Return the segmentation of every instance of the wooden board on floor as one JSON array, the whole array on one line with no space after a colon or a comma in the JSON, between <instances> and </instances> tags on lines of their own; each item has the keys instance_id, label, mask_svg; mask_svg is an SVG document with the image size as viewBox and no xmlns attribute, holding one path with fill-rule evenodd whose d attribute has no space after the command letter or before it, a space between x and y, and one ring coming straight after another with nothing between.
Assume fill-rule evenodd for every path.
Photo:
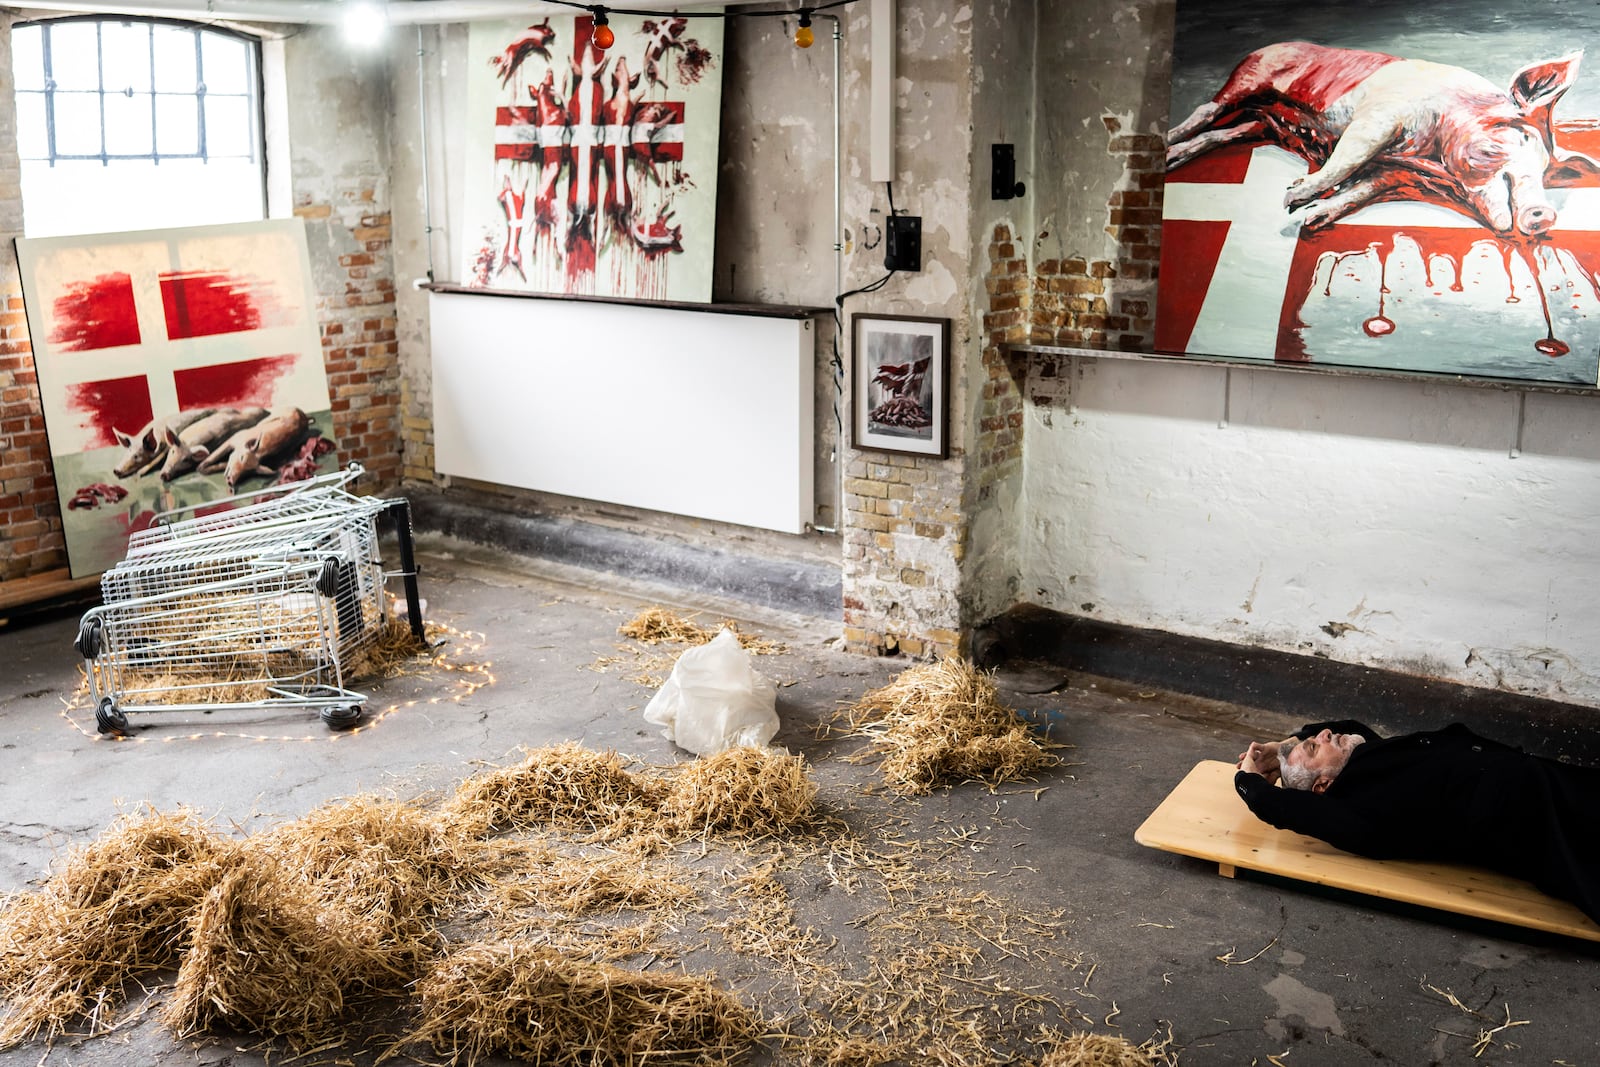
<instances>
[{"instance_id":1,"label":"wooden board on floor","mask_svg":"<svg viewBox=\"0 0 1600 1067\"><path fill-rule=\"evenodd\" d=\"M100 579L99 575L73 579L66 567L25 578L7 580L0 583L0 612L10 611L16 608L33 605L57 597L74 594L96 586Z\"/></svg>"},{"instance_id":2,"label":"wooden board on floor","mask_svg":"<svg viewBox=\"0 0 1600 1067\"><path fill-rule=\"evenodd\" d=\"M1476 868L1443 864L1367 859L1343 852L1317 839L1274 828L1251 814L1234 787L1235 765L1217 760L1199 763L1134 833L1141 845L1218 863L1221 874L1230 877L1240 868L1465 915L1600 942L1600 927L1572 904L1549 897L1526 882Z\"/></svg>"}]
</instances>

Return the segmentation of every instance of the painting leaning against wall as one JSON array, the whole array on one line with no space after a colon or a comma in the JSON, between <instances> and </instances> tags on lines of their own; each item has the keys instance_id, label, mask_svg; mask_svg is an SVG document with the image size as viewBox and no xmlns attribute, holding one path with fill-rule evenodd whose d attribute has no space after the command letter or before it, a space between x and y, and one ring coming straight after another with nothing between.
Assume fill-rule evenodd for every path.
<instances>
[{"instance_id":1,"label":"painting leaning against wall","mask_svg":"<svg viewBox=\"0 0 1600 1067\"><path fill-rule=\"evenodd\" d=\"M663 16L656 18L611 14L607 27L615 39L608 49L596 45L594 16L546 17L540 22L473 22L468 39L468 112L463 284L480 288L702 302L711 298L721 87L722 19Z\"/></svg>"},{"instance_id":2,"label":"painting leaning against wall","mask_svg":"<svg viewBox=\"0 0 1600 1067\"><path fill-rule=\"evenodd\" d=\"M130 534L148 527L160 511L211 506L233 494L312 476L336 464L329 397L303 222L297 219L221 226L17 240L19 268L71 573L82 577L106 570L125 556Z\"/></svg>"},{"instance_id":3,"label":"painting leaning against wall","mask_svg":"<svg viewBox=\"0 0 1600 1067\"><path fill-rule=\"evenodd\" d=\"M1164 352L1595 386L1600 377L1600 72L1581 78L1582 54L1570 44L1600 31L1600 10L1533 2L1516 5L1513 18L1499 5L1342 0L1290 10L1261 0L1179 1L1173 65L1172 127L1169 138L1155 347Z\"/></svg>"}]
</instances>

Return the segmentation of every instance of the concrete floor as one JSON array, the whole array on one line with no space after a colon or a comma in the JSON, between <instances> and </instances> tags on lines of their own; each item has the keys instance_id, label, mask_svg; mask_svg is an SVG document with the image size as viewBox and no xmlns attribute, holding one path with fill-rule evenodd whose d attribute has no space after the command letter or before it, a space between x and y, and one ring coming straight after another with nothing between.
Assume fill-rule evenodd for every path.
<instances>
[{"instance_id":1,"label":"concrete floor","mask_svg":"<svg viewBox=\"0 0 1600 1067\"><path fill-rule=\"evenodd\" d=\"M865 803L903 819L906 835L948 839L955 828L996 872L985 886L1019 915L1061 913L1065 936L1053 947L1076 964L1043 963L1030 975L1076 1013L1066 1021L1140 1040L1169 1033L1180 1064L1600 1063L1600 1026L1590 1014L1600 989L1600 951L1593 946L1244 877L1225 881L1210 865L1144 849L1132 840L1136 826L1199 758L1232 758L1250 737L1281 736L1297 725L1278 715L1021 666L1002 672L1003 697L1069 744L1068 765L998 796L970 784L918 801L862 797L873 768L841 760L857 743L813 738L812 725L908 664L843 655L817 621L718 604L677 604L733 616L792 650L757 664L780 688L781 743L813 760L824 803L842 812ZM482 651L457 638L460 659L490 661L494 683L462 698L461 675L440 672L391 680L373 692L377 728L335 738L310 714L280 711L233 717L135 715L136 742L112 743L94 736L91 712L62 710L79 677L72 618L1 632L0 743L6 754L0 792L0 891L25 890L45 877L53 856L92 839L124 805L189 806L246 830L297 816L332 798L369 791L408 798L449 788L483 762L512 763L515 748L573 739L663 765L687 758L639 718L649 693L618 672L584 669L617 645L616 627L647 603L672 602L670 594L424 537L422 590L432 620L482 635ZM0 1067L43 1064L259 1064L263 1058L232 1043L174 1042L151 1013L106 1037L0 1052ZM864 931L815 886L805 918L838 940L837 953L863 952ZM760 967L736 964L718 969L735 989L760 981ZM1476 1034L1506 1019L1526 1024L1503 1031L1475 1058ZM1482 1017L1467 1014L1427 987L1450 991Z\"/></svg>"}]
</instances>

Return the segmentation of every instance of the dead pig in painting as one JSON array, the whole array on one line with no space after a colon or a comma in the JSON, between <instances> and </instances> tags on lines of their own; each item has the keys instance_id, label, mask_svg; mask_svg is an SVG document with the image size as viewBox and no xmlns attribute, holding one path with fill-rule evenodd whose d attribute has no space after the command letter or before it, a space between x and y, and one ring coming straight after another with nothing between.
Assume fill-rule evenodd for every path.
<instances>
[{"instance_id":1,"label":"dead pig in painting","mask_svg":"<svg viewBox=\"0 0 1600 1067\"><path fill-rule=\"evenodd\" d=\"M1368 204L1388 200L1423 200L1460 209L1502 237L1527 239L1551 230L1558 219L1546 193L1550 188L1596 183L1600 165L1586 156L1557 147L1550 112L1577 75L1581 52L1523 67L1506 91L1462 67L1289 41L1259 49L1241 60L1218 93L1170 132L1167 169L1173 171L1216 147L1237 143L1273 143L1307 160L1313 170L1290 185L1284 205L1292 210L1308 208L1300 220L1307 228L1323 227Z\"/></svg>"}]
</instances>

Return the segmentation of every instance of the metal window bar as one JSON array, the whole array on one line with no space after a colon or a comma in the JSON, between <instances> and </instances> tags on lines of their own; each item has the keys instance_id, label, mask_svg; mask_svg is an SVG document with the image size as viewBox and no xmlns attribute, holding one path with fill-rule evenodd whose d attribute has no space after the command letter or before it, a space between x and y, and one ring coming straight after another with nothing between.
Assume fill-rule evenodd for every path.
<instances>
[{"instance_id":1,"label":"metal window bar","mask_svg":"<svg viewBox=\"0 0 1600 1067\"><path fill-rule=\"evenodd\" d=\"M149 42L148 59L152 75L150 95L151 121L151 153L114 153L106 151L105 84L104 43L102 29L104 18L89 15L96 23L97 90L72 90L76 92L95 92L100 120L99 153L62 153L57 146L56 98L58 91L54 78L54 55L50 22L40 23L44 82L43 89L47 152L46 160L53 166L57 161L99 160L104 166L115 160L150 160L159 166L161 160L194 159L209 162L213 157L209 151L205 99L210 95L241 98L254 106L249 108L252 128L249 151L246 155L214 157L257 160L260 143L259 114L260 110L258 49L253 46L245 51L245 85L258 87L254 92L211 94L204 80L203 33L234 37L255 44L250 38L201 27L183 27L192 35L196 56L197 83L193 94L177 94L156 91L154 82L155 52L154 24L172 24L167 20L116 16L115 21L144 24ZM163 96L192 96L195 102L196 151L189 153L160 152L158 99ZM132 95L131 87L112 91Z\"/></svg>"}]
</instances>

